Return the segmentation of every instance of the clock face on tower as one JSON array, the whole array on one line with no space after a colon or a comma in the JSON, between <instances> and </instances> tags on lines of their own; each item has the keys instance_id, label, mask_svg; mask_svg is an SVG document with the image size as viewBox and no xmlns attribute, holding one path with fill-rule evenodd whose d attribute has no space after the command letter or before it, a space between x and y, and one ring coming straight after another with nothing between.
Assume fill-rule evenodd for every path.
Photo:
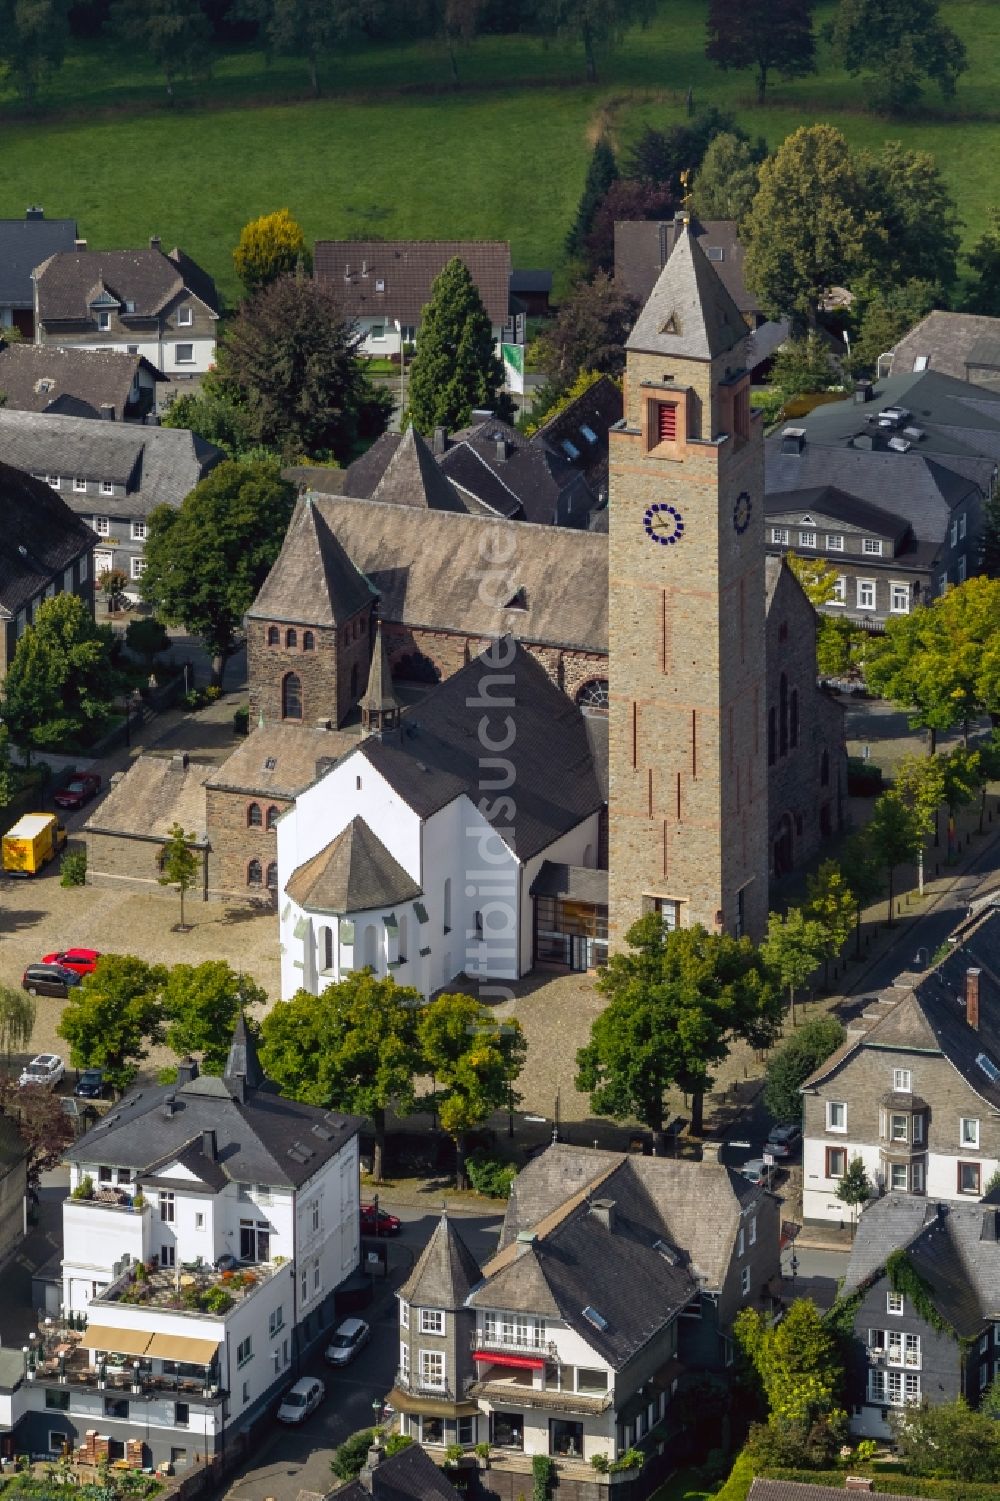
<instances>
[{"instance_id":1,"label":"clock face on tower","mask_svg":"<svg viewBox=\"0 0 1000 1501\"><path fill-rule=\"evenodd\" d=\"M680 512L673 506L667 503L654 503L644 512L643 525L648 538L663 545L674 545L681 540L684 532L684 522Z\"/></svg>"},{"instance_id":2,"label":"clock face on tower","mask_svg":"<svg viewBox=\"0 0 1000 1501\"><path fill-rule=\"evenodd\" d=\"M752 502L748 492L744 491L739 494L736 500L733 511L733 523L735 531L740 535L746 532L749 524L752 512Z\"/></svg>"}]
</instances>

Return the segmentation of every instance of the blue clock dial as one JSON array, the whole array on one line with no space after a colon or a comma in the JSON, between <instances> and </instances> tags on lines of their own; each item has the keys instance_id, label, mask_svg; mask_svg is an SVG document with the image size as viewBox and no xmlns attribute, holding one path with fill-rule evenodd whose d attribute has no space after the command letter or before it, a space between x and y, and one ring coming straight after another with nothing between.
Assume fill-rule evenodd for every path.
<instances>
[{"instance_id":1,"label":"blue clock dial","mask_svg":"<svg viewBox=\"0 0 1000 1501\"><path fill-rule=\"evenodd\" d=\"M752 513L752 501L748 492L744 491L738 496L733 509L733 526L737 533L741 535L746 532L749 525Z\"/></svg>"},{"instance_id":2,"label":"blue clock dial","mask_svg":"<svg viewBox=\"0 0 1000 1501\"><path fill-rule=\"evenodd\" d=\"M667 503L654 503L645 511L643 523L646 534L652 540L663 545L674 545L681 540L684 533L685 526L681 513L673 506Z\"/></svg>"}]
</instances>

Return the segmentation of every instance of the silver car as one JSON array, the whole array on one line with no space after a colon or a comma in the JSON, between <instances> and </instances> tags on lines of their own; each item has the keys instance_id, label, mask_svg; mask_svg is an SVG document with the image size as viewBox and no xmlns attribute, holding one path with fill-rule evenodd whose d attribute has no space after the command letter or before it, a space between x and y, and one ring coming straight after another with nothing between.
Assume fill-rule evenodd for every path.
<instances>
[{"instance_id":1,"label":"silver car","mask_svg":"<svg viewBox=\"0 0 1000 1501\"><path fill-rule=\"evenodd\" d=\"M325 1352L325 1360L332 1365L339 1366L348 1364L358 1352L367 1342L370 1336L370 1326L363 1320L352 1317L342 1322L333 1334Z\"/></svg>"},{"instance_id":2,"label":"silver car","mask_svg":"<svg viewBox=\"0 0 1000 1501\"><path fill-rule=\"evenodd\" d=\"M276 1416L278 1421L290 1424L302 1423L318 1406L325 1396L325 1385L316 1378L305 1377L299 1379L285 1394L277 1410Z\"/></svg>"}]
</instances>

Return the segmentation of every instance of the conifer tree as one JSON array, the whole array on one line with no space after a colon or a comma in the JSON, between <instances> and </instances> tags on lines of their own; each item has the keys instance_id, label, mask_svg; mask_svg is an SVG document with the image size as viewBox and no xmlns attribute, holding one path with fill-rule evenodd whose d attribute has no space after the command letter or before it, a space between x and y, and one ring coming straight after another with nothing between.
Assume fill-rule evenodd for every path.
<instances>
[{"instance_id":1,"label":"conifer tree","mask_svg":"<svg viewBox=\"0 0 1000 1501\"><path fill-rule=\"evenodd\" d=\"M408 419L420 433L430 433L438 425L454 430L467 424L474 408L487 408L506 421L513 413L510 398L502 394L503 368L496 354L492 323L466 264L456 256L445 266L433 283L430 300L423 312L417 351L410 366Z\"/></svg>"},{"instance_id":2,"label":"conifer tree","mask_svg":"<svg viewBox=\"0 0 1000 1501\"><path fill-rule=\"evenodd\" d=\"M593 150L575 220L567 236L566 248L570 256L582 256L598 208L612 184L619 178L619 171L612 145L606 135L600 135Z\"/></svg>"}]
</instances>

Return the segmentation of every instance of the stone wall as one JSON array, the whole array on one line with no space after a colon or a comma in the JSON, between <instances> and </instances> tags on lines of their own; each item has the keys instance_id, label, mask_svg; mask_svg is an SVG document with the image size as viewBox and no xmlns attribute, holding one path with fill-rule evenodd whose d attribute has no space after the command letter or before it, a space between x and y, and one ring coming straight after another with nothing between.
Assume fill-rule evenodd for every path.
<instances>
[{"instance_id":1,"label":"stone wall","mask_svg":"<svg viewBox=\"0 0 1000 1501\"><path fill-rule=\"evenodd\" d=\"M383 622L383 633L394 674L404 679L412 674L412 659L418 655L434 665L440 681L450 677L490 644L490 638L462 633L411 627L392 622ZM608 656L600 653L544 646L526 640L523 645L539 661L555 684L574 699L584 685L594 680L608 680Z\"/></svg>"},{"instance_id":2,"label":"stone wall","mask_svg":"<svg viewBox=\"0 0 1000 1501\"><path fill-rule=\"evenodd\" d=\"M340 726L363 694L367 685L371 645L371 610L367 608L339 629L296 626L253 618L248 621L247 640L251 727L262 716L266 722L283 720L282 687L286 675L292 671L301 679L302 723L307 726L330 721ZM278 645L268 645L270 631L278 630ZM307 631L315 644L309 650L303 649Z\"/></svg>"},{"instance_id":3,"label":"stone wall","mask_svg":"<svg viewBox=\"0 0 1000 1501\"><path fill-rule=\"evenodd\" d=\"M104 833L85 829L80 833L87 850L87 884L95 886L123 886L138 890L156 890L177 901L176 888L159 886L160 858L166 840L153 836L128 835L121 833ZM210 894L209 849L205 847L192 846L201 858L201 872L186 894L186 900L207 900Z\"/></svg>"},{"instance_id":4,"label":"stone wall","mask_svg":"<svg viewBox=\"0 0 1000 1501\"><path fill-rule=\"evenodd\" d=\"M292 800L275 797L253 797L243 793L208 787L206 791L206 819L211 841L211 853L209 865L210 885L214 892L244 900L273 902L275 896L267 890L266 879L268 866L277 860L276 831L267 827L268 809L276 809L278 816L292 805ZM251 886L248 882L249 865L254 858L261 863L262 884ZM248 811L254 802L260 808L261 823L257 825L248 823Z\"/></svg>"}]
</instances>

